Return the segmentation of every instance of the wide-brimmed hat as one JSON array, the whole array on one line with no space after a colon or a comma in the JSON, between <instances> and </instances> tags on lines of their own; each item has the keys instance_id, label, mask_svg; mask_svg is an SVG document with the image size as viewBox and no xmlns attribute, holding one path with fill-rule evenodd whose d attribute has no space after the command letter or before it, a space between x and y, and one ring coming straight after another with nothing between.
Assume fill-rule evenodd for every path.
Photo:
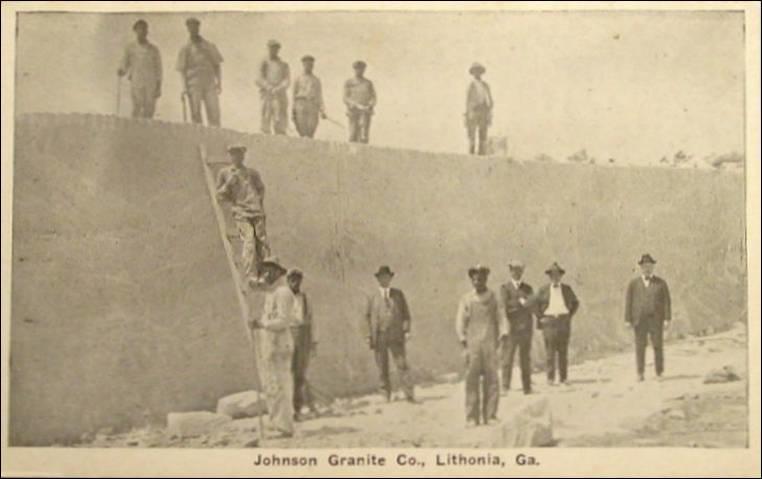
<instances>
[{"instance_id":1,"label":"wide-brimmed hat","mask_svg":"<svg viewBox=\"0 0 762 479\"><path fill-rule=\"evenodd\" d=\"M269 256L262 261L261 266L264 267L274 267L278 269L284 274L287 270L281 263L277 256Z\"/></svg>"},{"instance_id":2,"label":"wide-brimmed hat","mask_svg":"<svg viewBox=\"0 0 762 479\"><path fill-rule=\"evenodd\" d=\"M468 70L470 74L474 74L477 70L481 73L485 73L486 72L486 68L481 64L477 62L474 62Z\"/></svg>"},{"instance_id":3,"label":"wide-brimmed hat","mask_svg":"<svg viewBox=\"0 0 762 479\"><path fill-rule=\"evenodd\" d=\"M290 268L286 274L287 279L288 278L295 277L303 278L303 272L298 268L294 267Z\"/></svg>"},{"instance_id":4,"label":"wide-brimmed hat","mask_svg":"<svg viewBox=\"0 0 762 479\"><path fill-rule=\"evenodd\" d=\"M523 262L519 260L515 259L512 259L508 264L509 269L519 269L524 270L525 266Z\"/></svg>"},{"instance_id":5,"label":"wide-brimmed hat","mask_svg":"<svg viewBox=\"0 0 762 479\"><path fill-rule=\"evenodd\" d=\"M274 39L270 39L269 41L268 39L267 46L270 47L281 47L281 46L280 42Z\"/></svg>"},{"instance_id":6,"label":"wide-brimmed hat","mask_svg":"<svg viewBox=\"0 0 762 479\"><path fill-rule=\"evenodd\" d=\"M477 274L483 274L487 275L490 273L490 269L486 266L479 264L478 264L471 266L468 270L468 277L472 277Z\"/></svg>"},{"instance_id":7,"label":"wide-brimmed hat","mask_svg":"<svg viewBox=\"0 0 762 479\"><path fill-rule=\"evenodd\" d=\"M556 262L554 262L547 270L546 268L545 274L549 275L554 272L556 272L560 274L565 274L565 270Z\"/></svg>"},{"instance_id":8,"label":"wide-brimmed hat","mask_svg":"<svg viewBox=\"0 0 762 479\"><path fill-rule=\"evenodd\" d=\"M194 17L191 17L186 20L186 25L190 25L192 24L199 25L202 23L198 19Z\"/></svg>"},{"instance_id":9,"label":"wide-brimmed hat","mask_svg":"<svg viewBox=\"0 0 762 479\"><path fill-rule=\"evenodd\" d=\"M353 62L352 67L355 69L365 69L367 65L366 62L365 62L361 60L356 60L358 61Z\"/></svg>"},{"instance_id":10,"label":"wide-brimmed hat","mask_svg":"<svg viewBox=\"0 0 762 479\"><path fill-rule=\"evenodd\" d=\"M650 254L646 253L641 256L641 257L638 262L639 265L646 263L656 264L656 261Z\"/></svg>"},{"instance_id":11,"label":"wide-brimmed hat","mask_svg":"<svg viewBox=\"0 0 762 479\"><path fill-rule=\"evenodd\" d=\"M394 276L395 273L392 271L390 267L386 265L381 265L378 269L376 273L374 273L374 276L378 277L382 275L385 275Z\"/></svg>"},{"instance_id":12,"label":"wide-brimmed hat","mask_svg":"<svg viewBox=\"0 0 762 479\"><path fill-rule=\"evenodd\" d=\"M247 147L243 145L239 144L232 144L227 146L226 150L230 153L235 152L239 152L244 153L247 151Z\"/></svg>"}]
</instances>

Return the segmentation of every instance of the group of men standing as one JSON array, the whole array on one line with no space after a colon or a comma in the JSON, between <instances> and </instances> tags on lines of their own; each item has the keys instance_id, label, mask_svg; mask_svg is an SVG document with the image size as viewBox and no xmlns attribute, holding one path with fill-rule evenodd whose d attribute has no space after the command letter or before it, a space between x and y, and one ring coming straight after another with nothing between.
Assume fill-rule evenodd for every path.
<instances>
[{"instance_id":1,"label":"group of men standing","mask_svg":"<svg viewBox=\"0 0 762 479\"><path fill-rule=\"evenodd\" d=\"M303 71L292 83L290 67L279 55L281 44L276 40L269 40L267 44L268 56L260 62L255 83L260 95L260 129L263 134L286 135L288 128L289 110L297 135L313 139L320 120L327 118L321 81L314 73L315 59L312 55L304 55L301 59ZM222 91L222 68L223 58L216 45L200 35L201 23L197 18L188 18L185 22L189 37L188 43L182 47L177 57L176 68L180 75L183 91L181 97L184 113L187 102L192 123L203 123L202 104L208 126L220 127L221 118L219 95ZM141 18L132 25L137 40L127 46L117 71L119 77L127 76L131 83L132 116L138 118L152 118L156 108L156 103L162 92L162 64L160 50L148 40L148 23ZM373 82L365 77L367 65L363 60L353 62L354 75L344 83L342 100L346 108L349 142L369 143L371 121L377 101L376 91ZM487 68L475 62L468 71L473 77L466 94L466 111L464 115L470 154L487 155L488 130L491 123L494 103L489 85L481 78ZM290 111L288 93L291 86L293 103Z\"/></svg>"},{"instance_id":2,"label":"group of men standing","mask_svg":"<svg viewBox=\"0 0 762 479\"><path fill-rule=\"evenodd\" d=\"M299 136L313 138L320 119L327 119L321 81L314 73L315 58L311 55L302 56L303 73L291 84L290 66L278 56L282 45L275 39L267 42L268 55L259 65L256 82L260 97L260 127L262 133L283 135L287 133L289 117L288 89L292 87L293 106L290 111L292 120ZM189 42L181 48L177 58L176 69L180 74L183 90L181 98L185 112L186 103L190 108L191 122L203 123L202 104L208 126L219 127L221 118L219 96L222 91L222 66L223 58L215 44L200 35L201 22L194 17L186 20ZM161 96L162 80L162 65L160 50L148 40L148 23L141 19L132 26L137 40L127 46L117 71L119 77L127 76L131 83L132 117L152 118L155 112L157 99ZM354 76L345 82L343 96L347 110L349 141L368 143L371 120L376 102L375 89L372 82L364 77L367 64L359 60L353 63Z\"/></svg>"},{"instance_id":3,"label":"group of men standing","mask_svg":"<svg viewBox=\"0 0 762 479\"><path fill-rule=\"evenodd\" d=\"M456 314L455 331L465 358L466 418L469 425L488 424L497 419L501 382L504 392L510 389L515 356L518 352L523 393L531 395L531 347L534 327L543 333L546 357L545 367L548 385L568 384L568 348L571 336L572 321L581 304L571 286L561 280L566 272L556 261L544 271L550 280L536 291L523 278L525 267L521 261L513 260L509 264L510 278L495 292L488 287L490 268L477 264L467 270L473 289L461 297ZM232 144L227 150L231 164L219 172L217 182L217 200L229 203L242 243L241 273L254 290L265 290L264 310L260 318L250 318L250 328L262 330L257 346L259 366L267 397L269 412L275 427L284 435L293 434L293 419L299 419L302 406L306 404L313 408L306 380L307 367L316 345L311 306L301 288L303 273L297 269L288 270L271 254L265 227L264 197L265 186L258 172L244 165L246 147ZM379 287L368 299L362 324L368 346L372 350L379 374L380 391L387 400L392 399L391 362L396 366L405 397L409 402L417 403L406 353L406 343L410 339L412 319L406 296L399 288L390 287L395 273L385 264L374 273ZM671 301L667 282L653 274L655 260L647 253L638 260L642 274L630 282L626 291L625 320L635 331L637 378L644 381L645 351L649 338L654 349L656 374L659 378L664 371L663 332L671 319Z\"/></svg>"}]
</instances>

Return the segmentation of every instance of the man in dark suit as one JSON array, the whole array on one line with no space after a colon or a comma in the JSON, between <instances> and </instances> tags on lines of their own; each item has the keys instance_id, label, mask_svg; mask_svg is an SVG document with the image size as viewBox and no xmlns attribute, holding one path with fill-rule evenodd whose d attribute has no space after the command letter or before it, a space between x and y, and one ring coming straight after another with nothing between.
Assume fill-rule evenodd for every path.
<instances>
[{"instance_id":1,"label":"man in dark suit","mask_svg":"<svg viewBox=\"0 0 762 479\"><path fill-rule=\"evenodd\" d=\"M567 384L568 354L572 318L578 310L579 302L575 294L570 286L560 281L566 271L555 262L544 272L550 277L550 284L543 286L538 292L534 301L538 318L537 328L543 330L543 334L547 357L547 376L549 385L555 385L556 357L558 362L560 384Z\"/></svg>"},{"instance_id":2,"label":"man in dark suit","mask_svg":"<svg viewBox=\"0 0 762 479\"><path fill-rule=\"evenodd\" d=\"M524 269L523 263L517 260L512 260L509 264L511 279L500 287L501 303L505 310L509 326L509 335L503 339L502 350L502 385L504 392L510 389L514 358L517 348L519 353L519 361L523 390L525 394L531 394L531 360L530 355L532 339L533 321L533 311L529 303L533 290L531 286L522 280Z\"/></svg>"},{"instance_id":3,"label":"man in dark suit","mask_svg":"<svg viewBox=\"0 0 762 479\"><path fill-rule=\"evenodd\" d=\"M405 342L410 336L410 329L411 317L405 297L401 290L389 287L394 274L388 266L381 266L375 274L379 287L377 291L368 298L365 319L368 346L375 352L375 359L380 373L381 389L387 401L391 400L392 388L390 379L389 362L389 355L391 354L400 377L401 386L408 401L415 402L413 390L413 385L406 359Z\"/></svg>"},{"instance_id":4,"label":"man in dark suit","mask_svg":"<svg viewBox=\"0 0 762 479\"><path fill-rule=\"evenodd\" d=\"M648 254L643 254L638 263L641 269L641 276L632 280L629 284L626 292L625 321L633 328L635 335L637 372L639 381L644 381L645 359L645 352L649 337L654 351L655 372L659 379L664 371L663 341L663 330L669 326L671 319L671 300L668 285L663 279L655 276L653 272L656 261Z\"/></svg>"}]
</instances>

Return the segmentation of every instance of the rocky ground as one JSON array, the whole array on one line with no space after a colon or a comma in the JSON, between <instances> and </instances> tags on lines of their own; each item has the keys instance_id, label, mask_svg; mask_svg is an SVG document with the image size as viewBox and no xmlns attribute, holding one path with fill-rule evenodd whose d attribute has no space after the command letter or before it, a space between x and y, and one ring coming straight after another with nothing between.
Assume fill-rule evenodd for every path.
<instances>
[{"instance_id":1,"label":"rocky ground","mask_svg":"<svg viewBox=\"0 0 762 479\"><path fill-rule=\"evenodd\" d=\"M512 418L523 406L546 401L552 416L553 445L558 447L611 446L744 447L747 443L746 332L741 324L728 332L702 337L689 337L667 345L665 377L660 381L648 374L645 382L635 382L633 353L620 354L582 363L571 368L569 386L547 386L541 373L533 375L535 394L526 396L514 390L500 398L500 425L465 428L463 409L464 400L463 385L457 375L446 376L441 383L418 387L419 405L399 400L388 403L375 396L342 399L322 408L319 417L308 417L299 424L295 437L288 439L276 438L268 431L264 445L269 448L370 447L500 447L506 420ZM166 428L150 427L119 434L109 434L105 431L83 440L80 447L163 447L224 448L259 447L258 418L244 418L231 421L207 434L183 438L171 434ZM724 381L720 373L719 383L705 384L707 373L725 366L731 368L740 378L734 381Z\"/></svg>"}]
</instances>

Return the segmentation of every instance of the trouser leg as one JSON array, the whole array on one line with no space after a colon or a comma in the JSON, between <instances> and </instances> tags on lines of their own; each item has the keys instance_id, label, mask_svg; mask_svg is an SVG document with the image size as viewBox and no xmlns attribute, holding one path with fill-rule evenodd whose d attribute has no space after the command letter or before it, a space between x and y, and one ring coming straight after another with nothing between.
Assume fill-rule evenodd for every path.
<instances>
[{"instance_id":1,"label":"trouser leg","mask_svg":"<svg viewBox=\"0 0 762 479\"><path fill-rule=\"evenodd\" d=\"M531 334L522 335L519 345L519 358L523 391L527 392L531 390L531 347L532 339Z\"/></svg>"},{"instance_id":2,"label":"trouser leg","mask_svg":"<svg viewBox=\"0 0 762 479\"><path fill-rule=\"evenodd\" d=\"M260 102L260 110L261 116L260 125L260 129L263 134L271 134L272 122L272 108L271 104L273 100L268 97L261 97Z\"/></svg>"},{"instance_id":3,"label":"trouser leg","mask_svg":"<svg viewBox=\"0 0 762 479\"><path fill-rule=\"evenodd\" d=\"M255 228L251 220L247 219L236 219L235 221L239 236L242 243L241 248L241 271L244 276L257 275L256 264L256 251Z\"/></svg>"},{"instance_id":4,"label":"trouser leg","mask_svg":"<svg viewBox=\"0 0 762 479\"><path fill-rule=\"evenodd\" d=\"M276 135L285 135L287 130L288 120L287 114L288 108L287 96L283 95L275 98L273 102L273 109L274 131Z\"/></svg>"},{"instance_id":5,"label":"trouser leg","mask_svg":"<svg viewBox=\"0 0 762 479\"><path fill-rule=\"evenodd\" d=\"M271 253L266 230L266 218L263 214L252 219L254 243L251 271L259 277L263 273L261 264Z\"/></svg>"},{"instance_id":6,"label":"trouser leg","mask_svg":"<svg viewBox=\"0 0 762 479\"><path fill-rule=\"evenodd\" d=\"M543 329L544 341L546 353L546 370L548 381L555 381L556 353L556 336L557 336L554 326L546 325Z\"/></svg>"},{"instance_id":7,"label":"trouser leg","mask_svg":"<svg viewBox=\"0 0 762 479\"><path fill-rule=\"evenodd\" d=\"M144 89L140 87L132 86L131 89L132 113L131 114L133 118L138 118L143 117L144 97Z\"/></svg>"},{"instance_id":8,"label":"trouser leg","mask_svg":"<svg viewBox=\"0 0 762 479\"><path fill-rule=\"evenodd\" d=\"M466 368L465 383L465 399L466 419L479 423L480 419L480 383L482 375L482 361L481 354L475 350L468 352Z\"/></svg>"},{"instance_id":9,"label":"trouser leg","mask_svg":"<svg viewBox=\"0 0 762 479\"><path fill-rule=\"evenodd\" d=\"M359 142L359 115L355 112L351 111L347 113L348 120L349 142Z\"/></svg>"},{"instance_id":10,"label":"trouser leg","mask_svg":"<svg viewBox=\"0 0 762 479\"><path fill-rule=\"evenodd\" d=\"M199 88L194 88L189 91L188 98L189 105L191 113L191 118L193 123L201 124L203 121L201 111L201 105L203 93Z\"/></svg>"},{"instance_id":11,"label":"trouser leg","mask_svg":"<svg viewBox=\"0 0 762 479\"><path fill-rule=\"evenodd\" d=\"M359 136L358 141L362 143L369 143L369 134L371 123L371 114L367 112L361 112L359 120L360 120Z\"/></svg>"},{"instance_id":12,"label":"trouser leg","mask_svg":"<svg viewBox=\"0 0 762 479\"><path fill-rule=\"evenodd\" d=\"M566 327L559 332L558 339L557 348L558 360L559 378L561 382L565 382L568 377L568 347L570 339L570 332Z\"/></svg>"},{"instance_id":13,"label":"trouser leg","mask_svg":"<svg viewBox=\"0 0 762 479\"><path fill-rule=\"evenodd\" d=\"M639 324L634 328L636 359L636 366L638 375L643 375L645 368L645 355L648 339L648 329L643 324Z\"/></svg>"},{"instance_id":14,"label":"trouser leg","mask_svg":"<svg viewBox=\"0 0 762 479\"><path fill-rule=\"evenodd\" d=\"M473 121L467 119L466 123L467 135L469 143L469 154L474 154L476 150L475 151L476 145L475 140L476 130L476 126Z\"/></svg>"},{"instance_id":15,"label":"trouser leg","mask_svg":"<svg viewBox=\"0 0 762 479\"><path fill-rule=\"evenodd\" d=\"M376 341L374 352L375 354L375 358L379 373L379 380L381 389L386 394L387 398L391 396L391 384L389 370L389 354L387 342L380 337Z\"/></svg>"},{"instance_id":16,"label":"trouser leg","mask_svg":"<svg viewBox=\"0 0 762 479\"><path fill-rule=\"evenodd\" d=\"M220 113L219 96L216 87L212 85L206 88L204 94L204 103L208 126L220 127Z\"/></svg>"},{"instance_id":17,"label":"trouser leg","mask_svg":"<svg viewBox=\"0 0 762 479\"><path fill-rule=\"evenodd\" d=\"M487 152L486 144L487 140L487 131L488 127L485 123L481 123L478 128L478 155L485 155Z\"/></svg>"},{"instance_id":18,"label":"trouser leg","mask_svg":"<svg viewBox=\"0 0 762 479\"><path fill-rule=\"evenodd\" d=\"M482 413L484 422L497 416L499 401L499 377L498 373L499 365L499 361L497 351L494 344L487 344L483 353L484 361L484 369L482 381L483 401Z\"/></svg>"},{"instance_id":19,"label":"trouser leg","mask_svg":"<svg viewBox=\"0 0 762 479\"><path fill-rule=\"evenodd\" d=\"M293 433L293 381L291 369L292 351L284 352L279 351L266 355L264 369L266 375L265 388L269 416L273 426L282 432Z\"/></svg>"},{"instance_id":20,"label":"trouser leg","mask_svg":"<svg viewBox=\"0 0 762 479\"><path fill-rule=\"evenodd\" d=\"M294 341L294 353L292 359L293 393L293 404L294 412L298 414L301 411L304 399L304 392L306 367L306 356L310 353L305 349L304 338L305 334L302 327L297 327L292 330Z\"/></svg>"},{"instance_id":21,"label":"trouser leg","mask_svg":"<svg viewBox=\"0 0 762 479\"><path fill-rule=\"evenodd\" d=\"M510 334L503 340L502 357L502 387L506 390L510 389L511 384L514 358L518 342L515 334Z\"/></svg>"},{"instance_id":22,"label":"trouser leg","mask_svg":"<svg viewBox=\"0 0 762 479\"><path fill-rule=\"evenodd\" d=\"M389 348L395 363L396 369L399 375L401 387L407 399L414 399L414 387L406 357L405 343L391 343Z\"/></svg>"},{"instance_id":23,"label":"trouser leg","mask_svg":"<svg viewBox=\"0 0 762 479\"><path fill-rule=\"evenodd\" d=\"M655 373L660 376L664 370L663 334L663 329L662 325L652 325L649 335L654 353Z\"/></svg>"},{"instance_id":24,"label":"trouser leg","mask_svg":"<svg viewBox=\"0 0 762 479\"><path fill-rule=\"evenodd\" d=\"M150 119L154 117L157 99L155 93L151 92L145 99L144 108L144 117Z\"/></svg>"}]
</instances>

